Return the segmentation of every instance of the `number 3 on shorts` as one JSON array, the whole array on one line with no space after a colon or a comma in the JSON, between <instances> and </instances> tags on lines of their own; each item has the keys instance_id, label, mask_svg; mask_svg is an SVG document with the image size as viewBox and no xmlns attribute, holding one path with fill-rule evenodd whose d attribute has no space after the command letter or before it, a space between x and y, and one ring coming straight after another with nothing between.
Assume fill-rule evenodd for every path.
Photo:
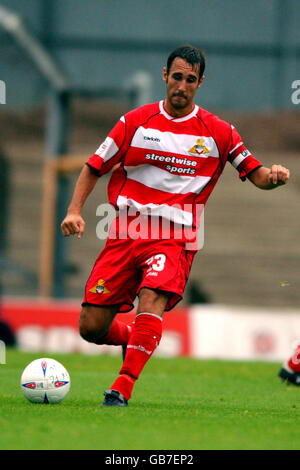
<instances>
[{"instance_id":1,"label":"number 3 on shorts","mask_svg":"<svg viewBox=\"0 0 300 470\"><path fill-rule=\"evenodd\" d=\"M163 270L165 265L166 257L164 254L157 254L157 255L150 257L147 261L146 259L146 264L150 265L150 268L147 270L151 270L152 269L156 271L161 271Z\"/></svg>"}]
</instances>

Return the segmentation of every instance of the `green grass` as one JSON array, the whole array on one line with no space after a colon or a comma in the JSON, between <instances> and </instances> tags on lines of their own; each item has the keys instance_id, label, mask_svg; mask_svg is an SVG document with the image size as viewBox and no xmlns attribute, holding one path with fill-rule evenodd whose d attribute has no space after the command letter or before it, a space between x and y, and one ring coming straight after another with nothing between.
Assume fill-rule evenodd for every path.
<instances>
[{"instance_id":1,"label":"green grass","mask_svg":"<svg viewBox=\"0 0 300 470\"><path fill-rule=\"evenodd\" d=\"M281 384L277 376L279 364L244 362L203 361L184 358L172 359L152 358L145 368L138 382L128 408L100 408L104 390L110 387L121 365L121 357L101 356L90 356L78 354L63 355L31 354L13 350L7 350L6 364L0 366L0 449L70 449L145 450L258 449L300 449L300 388ZM64 364L71 376L71 389L65 400L57 405L44 405L32 404L24 398L19 383L22 371L29 362L42 356L53 357Z\"/></svg>"}]
</instances>

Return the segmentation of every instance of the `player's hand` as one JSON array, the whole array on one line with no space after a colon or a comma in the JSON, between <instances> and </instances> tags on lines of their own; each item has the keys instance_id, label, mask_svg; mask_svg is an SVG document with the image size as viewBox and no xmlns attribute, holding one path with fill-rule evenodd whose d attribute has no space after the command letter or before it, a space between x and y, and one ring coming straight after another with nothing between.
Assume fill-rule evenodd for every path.
<instances>
[{"instance_id":1,"label":"player's hand","mask_svg":"<svg viewBox=\"0 0 300 470\"><path fill-rule=\"evenodd\" d=\"M288 169L280 165L272 165L270 172L269 178L269 182L277 186L283 185L287 183L289 179L290 173Z\"/></svg>"},{"instance_id":2,"label":"player's hand","mask_svg":"<svg viewBox=\"0 0 300 470\"><path fill-rule=\"evenodd\" d=\"M68 236L73 235L78 233L77 238L81 238L83 235L85 227L85 223L83 219L80 215L76 214L68 214L65 218L61 224L61 228L63 236Z\"/></svg>"}]
</instances>

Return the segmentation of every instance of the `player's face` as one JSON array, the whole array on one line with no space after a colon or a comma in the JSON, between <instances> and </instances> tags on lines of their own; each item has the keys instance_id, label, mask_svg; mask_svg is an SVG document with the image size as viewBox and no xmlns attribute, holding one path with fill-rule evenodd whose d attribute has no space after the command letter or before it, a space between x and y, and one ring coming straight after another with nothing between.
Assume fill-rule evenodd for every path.
<instances>
[{"instance_id":1,"label":"player's face","mask_svg":"<svg viewBox=\"0 0 300 470\"><path fill-rule=\"evenodd\" d=\"M184 60L178 57L174 59L168 74L165 67L163 71L163 79L166 84L167 94L165 102L166 110L172 115L179 117L191 112L194 106L194 97L197 90L200 86L204 78L199 79L199 65L193 66Z\"/></svg>"}]
</instances>

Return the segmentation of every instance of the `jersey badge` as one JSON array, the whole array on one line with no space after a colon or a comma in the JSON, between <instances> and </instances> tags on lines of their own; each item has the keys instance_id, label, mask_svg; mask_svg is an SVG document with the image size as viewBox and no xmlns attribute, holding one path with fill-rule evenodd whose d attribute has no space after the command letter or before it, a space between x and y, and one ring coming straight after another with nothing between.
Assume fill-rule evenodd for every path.
<instances>
[{"instance_id":1,"label":"jersey badge","mask_svg":"<svg viewBox=\"0 0 300 470\"><path fill-rule=\"evenodd\" d=\"M198 142L189 150L189 153L193 155L197 155L209 153L209 149L204 145L204 140L200 138L196 141Z\"/></svg>"}]
</instances>

